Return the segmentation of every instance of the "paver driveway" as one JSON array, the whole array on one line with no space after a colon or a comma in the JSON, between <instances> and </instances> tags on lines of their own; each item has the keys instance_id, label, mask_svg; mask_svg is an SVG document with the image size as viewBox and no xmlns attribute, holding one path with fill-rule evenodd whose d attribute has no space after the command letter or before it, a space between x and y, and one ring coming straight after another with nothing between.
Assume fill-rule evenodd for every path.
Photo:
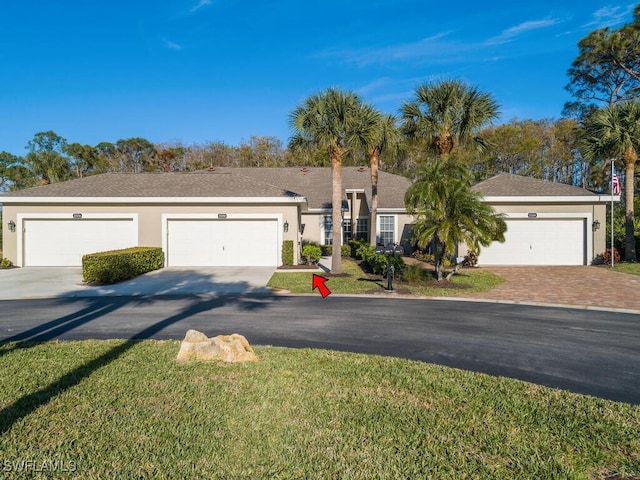
<instances>
[{"instance_id":1,"label":"paver driveway","mask_svg":"<svg viewBox=\"0 0 640 480\"><path fill-rule=\"evenodd\" d=\"M502 276L507 282L488 292L461 296L472 298L528 303L535 303L636 310L640 311L640 277L613 271L603 266L585 266L499 267L480 267Z\"/></svg>"}]
</instances>

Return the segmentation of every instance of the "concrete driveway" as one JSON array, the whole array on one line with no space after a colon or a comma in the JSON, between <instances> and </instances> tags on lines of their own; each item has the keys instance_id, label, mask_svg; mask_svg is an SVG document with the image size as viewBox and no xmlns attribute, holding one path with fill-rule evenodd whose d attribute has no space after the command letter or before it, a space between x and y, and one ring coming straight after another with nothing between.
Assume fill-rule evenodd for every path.
<instances>
[{"instance_id":1,"label":"concrete driveway","mask_svg":"<svg viewBox=\"0 0 640 480\"><path fill-rule=\"evenodd\" d=\"M105 286L90 286L83 284L81 267L28 267L0 270L0 300L57 297L77 297L135 295L203 295L262 293L268 292L266 285L276 269L269 267L207 267L169 268L161 269L121 283Z\"/></svg>"}]
</instances>

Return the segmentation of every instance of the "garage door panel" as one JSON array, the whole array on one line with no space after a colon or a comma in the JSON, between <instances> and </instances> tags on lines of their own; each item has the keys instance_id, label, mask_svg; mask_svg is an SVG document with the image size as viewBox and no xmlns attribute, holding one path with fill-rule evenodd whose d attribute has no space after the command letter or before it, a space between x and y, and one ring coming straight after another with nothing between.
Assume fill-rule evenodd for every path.
<instances>
[{"instance_id":1,"label":"garage door panel","mask_svg":"<svg viewBox=\"0 0 640 480\"><path fill-rule=\"evenodd\" d=\"M168 266L278 266L278 222L274 219L261 220L247 219L238 220L232 219L218 220L206 219L172 219L168 221L167 232Z\"/></svg>"},{"instance_id":2,"label":"garage door panel","mask_svg":"<svg viewBox=\"0 0 640 480\"><path fill-rule=\"evenodd\" d=\"M482 249L478 260L480 265L583 265L585 261L585 253L586 249L585 238L586 232L584 219L508 219L507 224L507 230L504 243L494 242L488 247Z\"/></svg>"},{"instance_id":3,"label":"garage door panel","mask_svg":"<svg viewBox=\"0 0 640 480\"><path fill-rule=\"evenodd\" d=\"M27 219L24 223L24 266L82 266L82 256L89 253L127 248L137 245L137 228L133 219Z\"/></svg>"}]
</instances>

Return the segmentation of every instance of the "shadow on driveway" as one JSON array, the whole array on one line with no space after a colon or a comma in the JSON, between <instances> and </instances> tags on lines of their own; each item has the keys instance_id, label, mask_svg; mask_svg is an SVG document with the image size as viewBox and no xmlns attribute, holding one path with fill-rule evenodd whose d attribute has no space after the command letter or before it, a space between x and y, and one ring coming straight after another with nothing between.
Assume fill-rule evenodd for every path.
<instances>
[{"instance_id":1,"label":"shadow on driveway","mask_svg":"<svg viewBox=\"0 0 640 480\"><path fill-rule=\"evenodd\" d=\"M34 392L23 396L0 411L0 435L8 431L17 422L47 403L60 394L75 386L98 370L116 360L135 345L137 340L151 338L166 327L203 312L210 311L229 305L234 305L242 310L257 310L266 308L283 297L272 296L248 295L254 290L248 282L237 282L223 283L212 281L210 276L192 272L181 280L189 286L205 289L209 292L215 291L232 292L247 295L224 295L206 300L196 296L182 309L133 334L130 339L118 345L92 360L68 372L62 374L58 379ZM75 312L39 325L3 340L0 344L0 357L19 349L31 348L39 342L53 339L82 325L99 320L106 315L128 304L152 301L144 296L118 296L108 297L106 302L103 294L98 294L91 298L77 299L82 307ZM131 287L140 288L140 283ZM77 300L68 299L73 302Z\"/></svg>"},{"instance_id":2,"label":"shadow on driveway","mask_svg":"<svg viewBox=\"0 0 640 480\"><path fill-rule=\"evenodd\" d=\"M203 295L265 293L270 291L266 285L276 269L270 267L221 267L165 268L145 274L130 280L111 285L97 286L86 285L83 280L81 267L26 267L0 271L0 300L40 298L144 295Z\"/></svg>"}]
</instances>

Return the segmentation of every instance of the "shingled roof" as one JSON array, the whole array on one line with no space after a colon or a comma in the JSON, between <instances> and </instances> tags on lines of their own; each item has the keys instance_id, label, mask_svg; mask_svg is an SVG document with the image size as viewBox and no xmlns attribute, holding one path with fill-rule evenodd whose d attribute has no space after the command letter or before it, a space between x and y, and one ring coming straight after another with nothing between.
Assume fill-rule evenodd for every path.
<instances>
[{"instance_id":1,"label":"shingled roof","mask_svg":"<svg viewBox=\"0 0 640 480\"><path fill-rule=\"evenodd\" d=\"M480 193L485 197L540 197L563 196L567 197L576 196L598 196L590 191L585 189L564 184L550 182L530 177L526 177L507 173L502 173L481 182L473 186L472 190Z\"/></svg>"},{"instance_id":2,"label":"shingled roof","mask_svg":"<svg viewBox=\"0 0 640 480\"><path fill-rule=\"evenodd\" d=\"M269 198L306 197L309 208L331 208L332 185L330 168L224 168L193 172L151 173L134 174L130 173L107 173L21 190L0 195L0 204L6 199L47 198L85 199L96 198L155 198L167 201L173 198ZM402 176L379 172L379 208L404 208L404 194L411 182ZM343 167L343 189L364 190L369 196L371 190L370 169L356 167Z\"/></svg>"}]
</instances>

